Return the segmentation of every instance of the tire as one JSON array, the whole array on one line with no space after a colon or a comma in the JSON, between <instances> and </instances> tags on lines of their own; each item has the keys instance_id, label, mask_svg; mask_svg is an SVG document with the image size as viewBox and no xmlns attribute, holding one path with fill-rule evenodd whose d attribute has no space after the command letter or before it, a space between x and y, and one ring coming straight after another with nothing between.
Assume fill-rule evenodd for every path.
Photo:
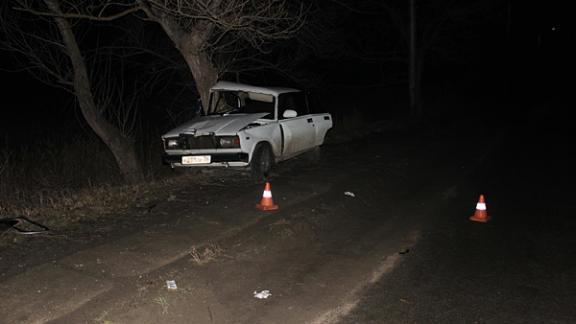
<instances>
[{"instance_id":1,"label":"tire","mask_svg":"<svg viewBox=\"0 0 576 324\"><path fill-rule=\"evenodd\" d=\"M258 144L254 152L250 166L251 175L252 179L258 183L262 183L266 181L270 174L270 172L274 163L274 156L270 146L267 144Z\"/></svg>"}]
</instances>

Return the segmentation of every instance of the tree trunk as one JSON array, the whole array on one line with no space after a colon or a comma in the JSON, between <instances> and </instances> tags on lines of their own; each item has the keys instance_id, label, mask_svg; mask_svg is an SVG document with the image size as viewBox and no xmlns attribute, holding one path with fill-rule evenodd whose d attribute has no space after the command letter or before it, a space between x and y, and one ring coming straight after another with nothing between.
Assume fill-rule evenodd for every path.
<instances>
[{"instance_id":1,"label":"tree trunk","mask_svg":"<svg viewBox=\"0 0 576 324\"><path fill-rule=\"evenodd\" d=\"M217 70L211 61L209 56L206 52L200 51L202 44L196 39L190 37L178 47L192 74L194 80L196 84L196 88L201 98L203 108L205 113L209 107L209 98L210 88L217 82L218 76Z\"/></svg>"},{"instance_id":2,"label":"tree trunk","mask_svg":"<svg viewBox=\"0 0 576 324\"><path fill-rule=\"evenodd\" d=\"M159 23L161 27L172 41L177 49L181 54L187 64L195 83L196 89L202 101L202 108L206 113L209 108L209 102L210 88L218 81L218 71L211 60L209 54L203 50L209 28L203 24L199 24L189 30L185 30L165 14L160 11L155 11L153 8L144 6L144 11L149 18Z\"/></svg>"},{"instance_id":3,"label":"tree trunk","mask_svg":"<svg viewBox=\"0 0 576 324\"><path fill-rule=\"evenodd\" d=\"M134 140L122 134L120 130L104 118L97 108L94 98L85 62L78 45L70 24L65 18L57 17L53 17L56 23L63 40L65 47L73 68L73 87L83 116L87 123L111 151L114 156L121 173L125 181L129 183L135 183L143 180L143 169L137 154ZM49 9L57 15L62 15L59 0L44 0Z\"/></svg>"},{"instance_id":4,"label":"tree trunk","mask_svg":"<svg viewBox=\"0 0 576 324\"><path fill-rule=\"evenodd\" d=\"M413 87L412 91L413 99L411 110L411 118L417 126L422 122L424 118L424 114L422 102L421 91L421 83L423 71L423 61L421 53L417 53L416 61L414 66L413 79Z\"/></svg>"},{"instance_id":5,"label":"tree trunk","mask_svg":"<svg viewBox=\"0 0 576 324\"><path fill-rule=\"evenodd\" d=\"M415 4L415 0L410 0L410 14L409 57L409 110L412 121L418 125L421 121L423 116L420 100L420 90L421 70L423 53L418 52L423 46L418 46L416 37L417 35Z\"/></svg>"},{"instance_id":6,"label":"tree trunk","mask_svg":"<svg viewBox=\"0 0 576 324\"><path fill-rule=\"evenodd\" d=\"M207 62L206 55L202 54L195 54L183 53L185 59L193 75L196 85L197 90L201 98L203 109L205 113L209 107L209 99L210 89L217 81L218 75L211 63Z\"/></svg>"}]
</instances>

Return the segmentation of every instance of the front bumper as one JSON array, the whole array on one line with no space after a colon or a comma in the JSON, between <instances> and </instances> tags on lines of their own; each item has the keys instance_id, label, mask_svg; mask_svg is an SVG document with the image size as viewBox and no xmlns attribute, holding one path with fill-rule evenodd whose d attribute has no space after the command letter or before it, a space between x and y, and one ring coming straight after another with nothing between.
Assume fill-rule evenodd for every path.
<instances>
[{"instance_id":1,"label":"front bumper","mask_svg":"<svg viewBox=\"0 0 576 324\"><path fill-rule=\"evenodd\" d=\"M170 165L173 167L187 167L210 166L247 166L249 163L249 157L248 153L238 152L240 153L222 153L200 154L176 154L174 155L164 154L162 158L164 164ZM181 163L182 159L182 156L192 156L195 155L211 155L211 163L207 164L198 164L184 165Z\"/></svg>"}]
</instances>

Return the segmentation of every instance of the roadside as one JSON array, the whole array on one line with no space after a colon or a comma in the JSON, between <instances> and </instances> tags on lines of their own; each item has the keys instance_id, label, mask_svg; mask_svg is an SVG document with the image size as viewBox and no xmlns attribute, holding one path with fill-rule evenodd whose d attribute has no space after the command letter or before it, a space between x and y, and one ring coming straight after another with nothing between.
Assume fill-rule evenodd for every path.
<instances>
[{"instance_id":1,"label":"roadside","mask_svg":"<svg viewBox=\"0 0 576 324\"><path fill-rule=\"evenodd\" d=\"M418 239L420 226L439 200L454 195L453 182L474 168L486 148L486 143L466 140L448 141L423 137L373 135L368 138L346 144L327 145L320 164L312 165L303 159L280 165L272 183L274 198L281 207L280 211L269 214L258 211L253 207L262 194L262 188L234 177L200 187L193 183L147 210L144 217L154 222L149 227L129 229L130 222L124 223L124 235L84 249L67 257L53 257L51 262L18 276L7 275L3 283L2 299L7 301L0 311L10 323L44 322L51 319L58 323L92 322L103 323L188 323L192 317L201 323L236 322L240 323L301 322L312 320L318 323L335 320L352 309L365 287L390 270ZM270 289L273 296L268 300L255 299L252 292ZM166 280L176 280L178 291L167 291Z\"/></svg>"},{"instance_id":2,"label":"roadside","mask_svg":"<svg viewBox=\"0 0 576 324\"><path fill-rule=\"evenodd\" d=\"M74 191L59 192L38 196L41 207L18 208L17 211L9 209L5 210L3 204L0 204L1 219L23 216L50 229L47 233L35 235L21 235L9 229L7 224L0 225L0 280L5 279L30 267L67 255L79 249L99 245L118 238L135 231L140 231L152 225L167 221L174 217L170 209L157 213L162 207L174 205L177 196L182 196L182 192L189 192L192 197L193 208L202 208L213 203L213 197L224 188L234 188L252 185L248 172L216 168L170 170L166 167L166 172L160 175L157 180L137 185L98 185ZM370 136L369 128L380 132L384 129L399 130L404 126L389 122L385 123L379 122L370 127L361 128L356 125L344 127L332 131L326 141L327 146L349 145L350 142ZM298 167L306 162L288 163L288 169ZM32 230L39 229L33 225L23 227Z\"/></svg>"}]
</instances>

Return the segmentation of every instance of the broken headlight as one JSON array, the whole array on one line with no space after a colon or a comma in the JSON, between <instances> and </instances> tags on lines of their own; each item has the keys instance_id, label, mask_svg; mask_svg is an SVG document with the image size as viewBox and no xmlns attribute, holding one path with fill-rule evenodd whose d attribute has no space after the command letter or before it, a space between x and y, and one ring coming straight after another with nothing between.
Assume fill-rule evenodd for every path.
<instances>
[{"instance_id":1,"label":"broken headlight","mask_svg":"<svg viewBox=\"0 0 576 324\"><path fill-rule=\"evenodd\" d=\"M238 136L222 136L218 137L218 143L220 148L239 148L240 146L240 141Z\"/></svg>"}]
</instances>

